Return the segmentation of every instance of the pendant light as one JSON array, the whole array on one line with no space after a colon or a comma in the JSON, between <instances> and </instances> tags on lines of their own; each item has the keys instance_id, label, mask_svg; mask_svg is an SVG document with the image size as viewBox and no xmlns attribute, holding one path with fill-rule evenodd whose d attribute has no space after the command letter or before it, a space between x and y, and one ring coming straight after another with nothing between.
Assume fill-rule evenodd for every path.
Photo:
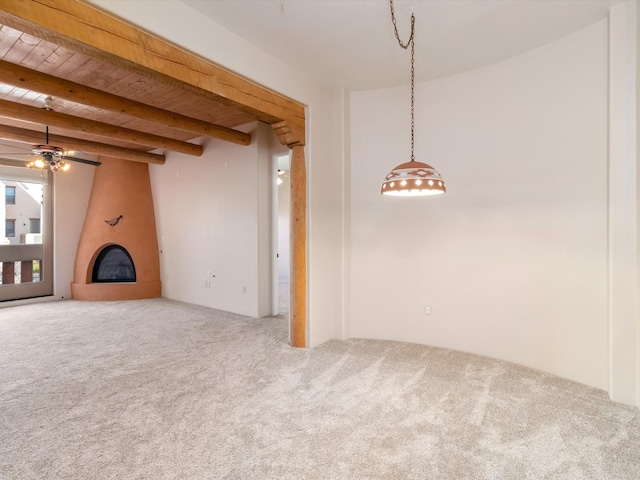
<instances>
[{"instance_id":1,"label":"pendant light","mask_svg":"<svg viewBox=\"0 0 640 480\"><path fill-rule=\"evenodd\" d=\"M430 165L415 161L414 150L414 70L415 18L412 10L411 17L411 31L409 39L406 44L401 41L398 32L393 4L393 0L390 0L391 15L396 39L401 47L406 50L411 45L411 160L395 167L386 177L380 190L383 195L396 196L422 196L442 194L446 192L446 185L440 174Z\"/></svg>"}]
</instances>

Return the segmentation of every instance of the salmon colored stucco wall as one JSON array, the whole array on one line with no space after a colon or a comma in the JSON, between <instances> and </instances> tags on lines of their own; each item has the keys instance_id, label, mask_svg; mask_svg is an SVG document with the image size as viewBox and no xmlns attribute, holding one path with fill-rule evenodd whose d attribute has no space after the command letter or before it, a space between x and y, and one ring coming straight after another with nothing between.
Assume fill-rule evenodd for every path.
<instances>
[{"instance_id":1,"label":"salmon colored stucco wall","mask_svg":"<svg viewBox=\"0 0 640 480\"><path fill-rule=\"evenodd\" d=\"M152 196L148 164L101 157L102 165L96 168L89 202L83 228L78 245L74 270L74 280L71 285L72 297L78 300L123 300L160 297L161 291L159 256L153 200ZM120 245L128 251L134 263L136 271L136 283L91 283L92 270L96 257L104 247L114 244ZM123 216L115 227L110 227L105 221L119 216Z\"/></svg>"}]
</instances>

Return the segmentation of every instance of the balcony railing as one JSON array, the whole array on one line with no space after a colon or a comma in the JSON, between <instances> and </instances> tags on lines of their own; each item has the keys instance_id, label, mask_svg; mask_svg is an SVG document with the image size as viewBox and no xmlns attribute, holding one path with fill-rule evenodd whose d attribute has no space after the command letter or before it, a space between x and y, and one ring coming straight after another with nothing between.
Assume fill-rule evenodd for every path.
<instances>
[{"instance_id":1,"label":"balcony railing","mask_svg":"<svg viewBox=\"0 0 640 480\"><path fill-rule=\"evenodd\" d=\"M20 283L30 283L40 281L41 277L40 273L42 266L43 248L42 244L29 244L27 245L0 245L0 258L1 284L6 285Z\"/></svg>"}]
</instances>

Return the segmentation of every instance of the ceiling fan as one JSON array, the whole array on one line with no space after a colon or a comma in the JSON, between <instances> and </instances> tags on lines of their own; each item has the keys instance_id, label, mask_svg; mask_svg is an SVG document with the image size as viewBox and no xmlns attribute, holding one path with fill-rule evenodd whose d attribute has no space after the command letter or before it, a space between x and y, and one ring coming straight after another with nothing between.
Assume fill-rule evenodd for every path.
<instances>
[{"instance_id":1,"label":"ceiling fan","mask_svg":"<svg viewBox=\"0 0 640 480\"><path fill-rule=\"evenodd\" d=\"M17 155L32 155L35 157L26 163L27 168L42 169L49 168L52 172L67 171L71 168L68 161L83 163L95 166L99 166L101 162L76 156L80 152L66 151L61 147L49 144L49 127L46 125L46 131L45 144L37 145L33 145L30 153L20 154L13 153L1 154L0 156L13 157ZM48 95L44 101L43 109L47 110L53 110L52 104L54 99Z\"/></svg>"},{"instance_id":2,"label":"ceiling fan","mask_svg":"<svg viewBox=\"0 0 640 480\"><path fill-rule=\"evenodd\" d=\"M99 166L101 162L83 158L70 154L75 152L66 151L61 147L49 144L49 128L47 125L45 144L37 145L33 145L30 153L36 157L26 163L27 168L43 169L48 168L54 172L63 171L68 171L70 168L68 161L73 161L87 164L95 166Z\"/></svg>"},{"instance_id":3,"label":"ceiling fan","mask_svg":"<svg viewBox=\"0 0 640 480\"><path fill-rule=\"evenodd\" d=\"M20 156L28 155L34 157L25 163L28 168L39 169L44 169L49 168L52 172L68 171L70 167L69 161L87 164L94 166L100 166L101 162L78 156L81 152L72 151L68 151L59 146L49 144L49 129L47 125L46 130L45 144L33 145L29 153L18 153L14 152L8 153L0 153L0 157L9 158L13 158Z\"/></svg>"}]
</instances>

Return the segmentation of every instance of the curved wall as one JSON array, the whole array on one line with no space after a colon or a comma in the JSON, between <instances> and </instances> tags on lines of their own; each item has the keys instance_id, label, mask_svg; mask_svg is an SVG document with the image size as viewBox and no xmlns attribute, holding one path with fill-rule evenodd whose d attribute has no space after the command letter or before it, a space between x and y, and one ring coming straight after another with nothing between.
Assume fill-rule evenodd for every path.
<instances>
[{"instance_id":1,"label":"curved wall","mask_svg":"<svg viewBox=\"0 0 640 480\"><path fill-rule=\"evenodd\" d=\"M434 165L447 180L448 194L433 198L389 198L379 195L380 182L392 167L409 159L409 93L407 87L351 93L351 191L350 336L389 339L434 345L486 355L533 367L600 388L607 388L607 23L603 21L570 36L514 58L470 72L417 85L416 98L416 160ZM432 315L424 315L424 306L431 306Z\"/></svg>"},{"instance_id":2,"label":"curved wall","mask_svg":"<svg viewBox=\"0 0 640 480\"><path fill-rule=\"evenodd\" d=\"M447 179L449 191L446 197L416 200L380 197L379 183L393 166L407 160L409 153L409 88L348 93L329 90L251 45L177 1L166 1L156 16L146 15L153 1L121 2L92 1L111 11L258 82L307 104L310 128L307 157L309 162L309 345L314 346L330 338L354 336L403 340L443 346L513 361L601 388L607 388L607 54L607 21L505 62L417 86L417 159L434 164ZM159 201L169 193L153 190ZM425 305L431 306L432 316L423 315ZM429 58L417 58L418 67Z\"/></svg>"}]
</instances>

